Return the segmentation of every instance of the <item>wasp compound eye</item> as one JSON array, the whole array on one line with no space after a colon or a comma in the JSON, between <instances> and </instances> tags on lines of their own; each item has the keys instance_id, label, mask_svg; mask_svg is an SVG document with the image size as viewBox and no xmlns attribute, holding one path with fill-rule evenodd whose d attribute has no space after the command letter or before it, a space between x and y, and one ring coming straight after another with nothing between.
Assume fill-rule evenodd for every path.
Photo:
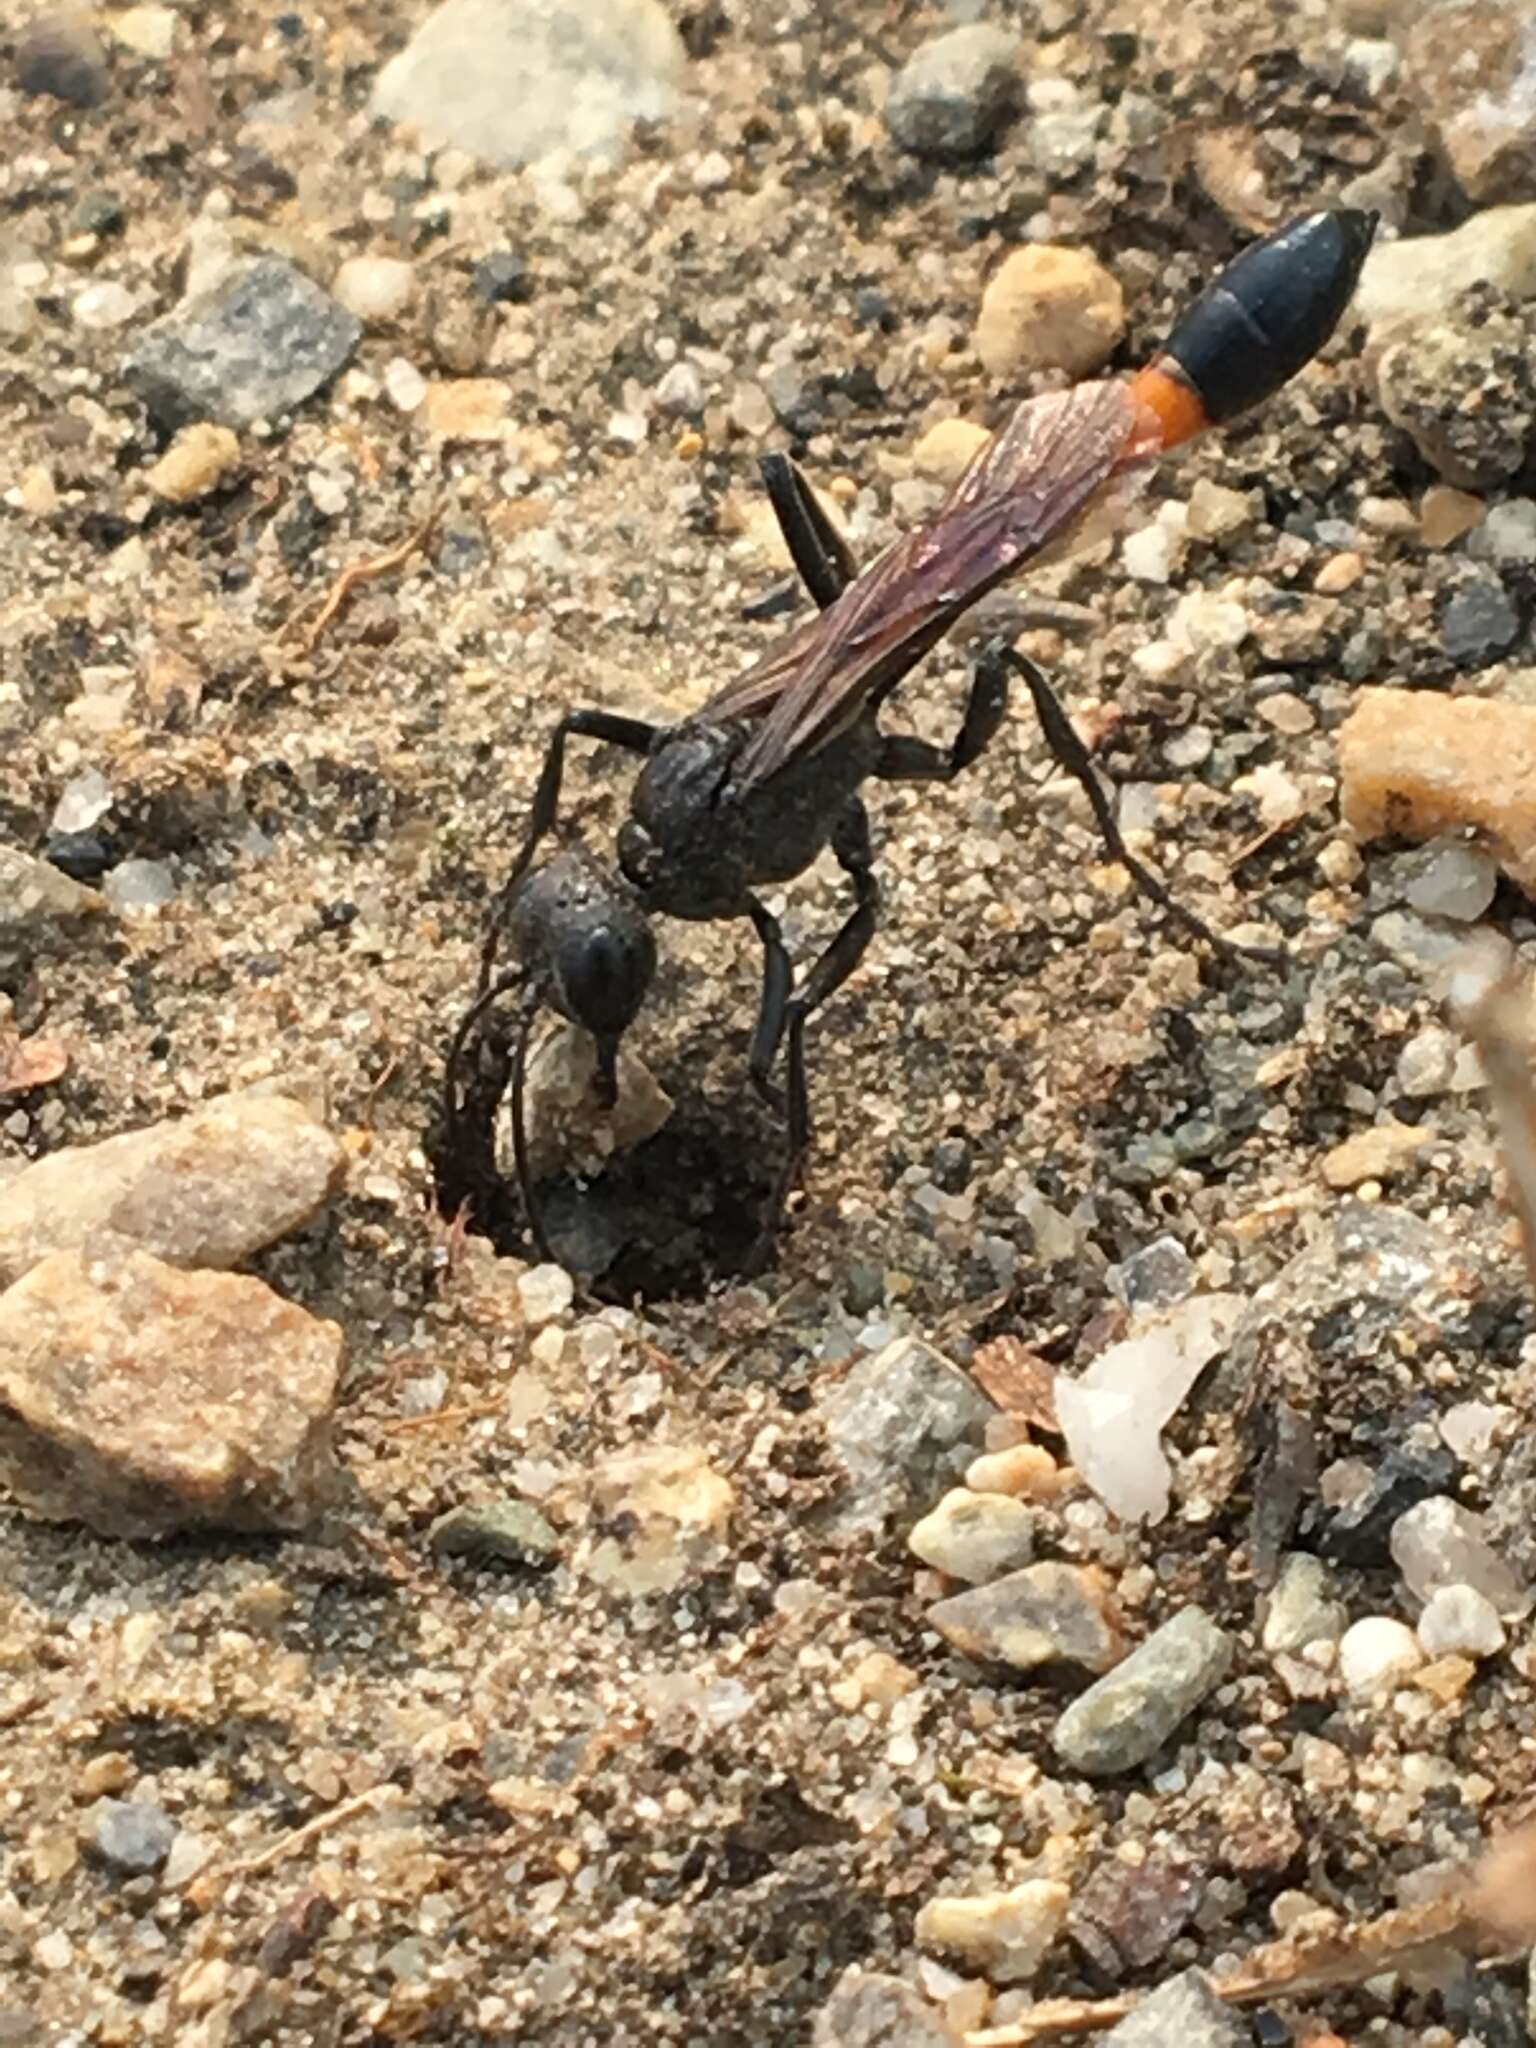
<instances>
[{"instance_id":1,"label":"wasp compound eye","mask_svg":"<svg viewBox=\"0 0 1536 2048\"><path fill-rule=\"evenodd\" d=\"M1200 425L1219 425L1269 397L1315 356L1331 336L1352 297L1375 231L1378 216L1366 210L1342 209L1304 215L1242 251L1175 326L1155 367L1171 366L1199 401Z\"/></svg>"}]
</instances>

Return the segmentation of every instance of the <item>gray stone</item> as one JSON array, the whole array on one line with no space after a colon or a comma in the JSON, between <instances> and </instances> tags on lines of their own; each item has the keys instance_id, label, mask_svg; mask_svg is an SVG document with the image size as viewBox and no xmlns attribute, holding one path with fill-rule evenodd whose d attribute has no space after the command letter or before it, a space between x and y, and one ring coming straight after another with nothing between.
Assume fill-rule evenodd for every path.
<instances>
[{"instance_id":1,"label":"gray stone","mask_svg":"<svg viewBox=\"0 0 1536 2048\"><path fill-rule=\"evenodd\" d=\"M84 6L62 5L43 12L20 30L15 49L15 74L18 85L28 94L47 96L84 110L97 106L109 96L110 78L105 50L91 22L89 10Z\"/></svg>"},{"instance_id":2,"label":"gray stone","mask_svg":"<svg viewBox=\"0 0 1536 2048\"><path fill-rule=\"evenodd\" d=\"M1325 1561L1309 1553L1293 1553L1285 1559L1269 1602L1263 1626L1262 1645L1271 1656L1297 1651L1316 1640L1338 1641L1348 1623L1347 1609L1338 1595L1336 1583Z\"/></svg>"},{"instance_id":3,"label":"gray stone","mask_svg":"<svg viewBox=\"0 0 1536 2048\"><path fill-rule=\"evenodd\" d=\"M1467 583L1450 597L1441 616L1441 642L1450 659L1472 665L1491 662L1513 645L1520 633L1520 613L1501 581L1490 578L1478 578Z\"/></svg>"},{"instance_id":4,"label":"gray stone","mask_svg":"<svg viewBox=\"0 0 1536 2048\"><path fill-rule=\"evenodd\" d=\"M177 1834L176 1824L161 1807L145 1802L104 1798L93 1810L90 1819L90 1845L102 1862L125 1877L157 1871L166 1861Z\"/></svg>"},{"instance_id":5,"label":"gray stone","mask_svg":"<svg viewBox=\"0 0 1536 2048\"><path fill-rule=\"evenodd\" d=\"M296 1531L313 1525L338 1497L330 1427L343 1351L341 1329L280 1298L255 1277L183 1272L137 1251L120 1260L88 1260L65 1251L44 1259L0 1296L0 1482L18 1505L49 1521L79 1521L107 1536L150 1539L193 1527Z\"/></svg>"},{"instance_id":6,"label":"gray stone","mask_svg":"<svg viewBox=\"0 0 1536 2048\"><path fill-rule=\"evenodd\" d=\"M1163 1984L1103 2037L1101 2048L1204 2048L1251 2048L1256 2036L1246 2021L1212 1991L1208 1977L1196 1969Z\"/></svg>"},{"instance_id":7,"label":"gray stone","mask_svg":"<svg viewBox=\"0 0 1536 2048\"><path fill-rule=\"evenodd\" d=\"M1474 1588L1501 1615L1519 1618L1531 1611L1533 1593L1488 1540L1483 1518L1447 1495L1433 1495L1417 1502L1398 1517L1391 1528L1390 1551L1409 1591L1422 1601L1444 1587L1459 1586Z\"/></svg>"},{"instance_id":8,"label":"gray stone","mask_svg":"<svg viewBox=\"0 0 1536 2048\"><path fill-rule=\"evenodd\" d=\"M836 1509L836 1525L845 1532L878 1528L926 1504L946 1481L960 1477L978 1447L987 1422L998 1410L965 1374L919 1338L900 1337L860 1363L821 1398L820 1405L832 1448L848 1471L850 1486Z\"/></svg>"},{"instance_id":9,"label":"gray stone","mask_svg":"<svg viewBox=\"0 0 1536 2048\"><path fill-rule=\"evenodd\" d=\"M990 1583L940 1601L928 1610L927 1620L965 1655L982 1662L1002 1662L1024 1672L1052 1662L1072 1663L1097 1674L1109 1671L1124 1654L1124 1643L1114 1616L1106 1580L1097 1569L1048 1560L1022 1568Z\"/></svg>"},{"instance_id":10,"label":"gray stone","mask_svg":"<svg viewBox=\"0 0 1536 2048\"><path fill-rule=\"evenodd\" d=\"M126 376L159 426L172 431L201 419L240 428L290 412L323 388L344 366L362 336L361 323L295 266L274 257L262 257L230 268L209 289L149 328L124 366Z\"/></svg>"},{"instance_id":11,"label":"gray stone","mask_svg":"<svg viewBox=\"0 0 1536 2048\"><path fill-rule=\"evenodd\" d=\"M921 45L894 78L885 108L885 121L895 143L915 156L939 160L971 158L986 149L1018 105L1022 80L1018 69L1019 43L1015 37L998 28L980 23L953 29Z\"/></svg>"},{"instance_id":12,"label":"gray stone","mask_svg":"<svg viewBox=\"0 0 1536 2048\"><path fill-rule=\"evenodd\" d=\"M339 1184L345 1169L345 1153L336 1137L315 1121L306 1106L287 1097L245 1094L219 1098L189 1116L82 1147L66 1148L35 1163L0 1188L0 1287L16 1279L47 1254L76 1249L95 1255L141 1248L179 1267L228 1267L310 1221Z\"/></svg>"},{"instance_id":13,"label":"gray stone","mask_svg":"<svg viewBox=\"0 0 1536 2048\"><path fill-rule=\"evenodd\" d=\"M543 1515L525 1501L507 1500L460 1507L449 1511L433 1522L429 1534L430 1547L440 1556L461 1556L476 1560L492 1560L530 1566L553 1564L559 1552L559 1537Z\"/></svg>"},{"instance_id":14,"label":"gray stone","mask_svg":"<svg viewBox=\"0 0 1536 2048\"><path fill-rule=\"evenodd\" d=\"M519 166L559 151L614 160L621 155L629 129L636 120L662 121L674 111L687 65L681 38L659 0L585 0L578 9L565 0L445 0L379 75L372 100L375 113L417 129L433 144L453 146L497 165Z\"/></svg>"},{"instance_id":15,"label":"gray stone","mask_svg":"<svg viewBox=\"0 0 1536 2048\"><path fill-rule=\"evenodd\" d=\"M902 1980L890 1975L853 1967L847 1970L814 2021L812 2048L960 2048L960 2039L930 2002Z\"/></svg>"},{"instance_id":16,"label":"gray stone","mask_svg":"<svg viewBox=\"0 0 1536 2048\"><path fill-rule=\"evenodd\" d=\"M1088 1776L1109 1775L1134 1768L1150 1759L1178 1727L1224 1679L1234 1652L1233 1639L1194 1605L1184 1609L1069 1707L1056 1723L1052 1742L1063 1760Z\"/></svg>"}]
</instances>

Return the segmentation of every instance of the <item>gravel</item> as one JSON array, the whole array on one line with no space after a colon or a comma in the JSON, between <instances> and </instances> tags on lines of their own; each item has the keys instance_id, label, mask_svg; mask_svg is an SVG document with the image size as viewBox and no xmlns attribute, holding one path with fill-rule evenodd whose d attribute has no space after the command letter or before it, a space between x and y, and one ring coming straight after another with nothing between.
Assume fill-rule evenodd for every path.
<instances>
[{"instance_id":1,"label":"gravel","mask_svg":"<svg viewBox=\"0 0 1536 2048\"><path fill-rule=\"evenodd\" d=\"M1355 0L1281 24L1268 0L898 12L870 1L581 10L665 23L653 110L625 96L658 69L534 35L568 8L487 9L546 70L515 96L489 42L464 45L441 111L486 110L486 142L373 113L379 82L431 12L341 0L325 11L101 10L88 106L24 87L36 39L0 23L0 370L0 1199L54 1161L88 1208L100 1145L175 1131L252 1088L304 1103L326 1160L309 1176L306 1125L229 1147L157 1249L161 1306L117 1417L89 1408L97 1450L173 1436L206 1482L255 1410L270 1449L309 1426L288 1381L322 1328L335 1499L298 1533L208 1527L128 1541L77 1518L113 1496L90 1476L55 1522L15 1504L52 1467L34 1442L0 1519L0 1718L7 1748L0 2000L41 2040L516 2039L534 2048L960 2041L1050 1998L1146 1993L1269 1941L1305 1891L1350 1926L1419 1894L1531 1804L1530 1623L1408 1588L1389 1551L1392 1522L1429 1494L1455 1499L1522 1586L1536 1573L1530 1305L1477 1059L1441 1006L1439 977L1469 937L1536 965L1519 875L1520 750L1465 725L1530 712L1525 470L1452 485L1381 410L1377 372L1408 321L1458 338L1399 379L1426 434L1522 466L1536 209L1459 203L1400 71L1352 43L1407 40ZM746 1076L760 965L746 928L672 924L635 1048L672 1114L624 1150L598 1122L552 1137L555 1242L597 1245L580 1290L541 1274L510 1191L493 1248L435 1202L443 1048L476 983L485 909L515 856L550 728L578 706L676 720L800 618L757 464L787 446L862 563L898 539L1018 397L1066 381L1061 333L1111 374L1143 360L1214 268L1262 224L1352 192L1386 210L1358 321L1261 412L1159 464L1122 534L1030 573L905 682L882 716L943 746L956 731L977 641L1015 630L1058 689L1139 852L1218 933L1280 947L1280 966L1221 960L1132 894L1018 700L987 752L951 785L871 786L881 919L865 960L807 1032L814 1133L786 1231L763 1271L741 1272L783 1157L783 1125ZM1053 1395L1158 1313L1226 1294L1244 1310L1157 1433L1167 1508L1155 1525L1117 1518L1067 1450ZM939 1626L948 1603L1012 1598L1011 1574L967 1590L912 1553L911 1532L961 1485L1028 1511L1033 1602L987 1625L1095 1623L1107 1673L1056 1655L1028 1670ZM1140 1763L1094 1776L1052 1746L1056 1722L1194 1606L1223 1642L1224 1675ZM914 158L885 126L894 78L921 40L970 21L1017 33L1024 98L975 156ZM1339 817L1340 728L1381 685L1376 785L1394 787L1399 732L1456 773L1456 811L1386 828L1484 856L1428 876ZM1007 1985L915 1936L926 1906L1063 1886L1068 1917L1028 1980ZM1467 2029L1418 1974L1318 1989L1285 2013L1299 2030L1407 2048ZM276 325L168 365L172 412L150 411L124 364L255 268L279 275ZM1030 353L993 372L975 348L987 288L1019 252L1077 252L1089 289L1014 308ZM1401 1452L1414 1470L1381 1489L1284 1650L1265 1646L1273 1569L1321 1546ZM574 737L565 758L564 843L610 852L634 764ZM839 876L822 868L764 893L799 965L847 915ZM91 1845L102 1799L169 1815L177 1834L159 1870L115 1871ZM1417 1666L1361 1694L1343 1681L1336 1627L1374 1618L1414 1633ZM107 1203L86 1231L68 1371L104 1354ZM546 1562L440 1552L443 1517L483 1541L510 1511L553 1532ZM585 122L595 149L513 169L491 159L523 122ZM1404 1153L1391 1179L1330 1188L1322 1161L1379 1129ZM233 1242L234 1272L169 1263L192 1242ZM60 799L92 793L84 836L49 841ZM186 1306L209 1283L227 1308L215 1334ZM1523 2002L1522 1970L1477 1973Z\"/></svg>"}]
</instances>

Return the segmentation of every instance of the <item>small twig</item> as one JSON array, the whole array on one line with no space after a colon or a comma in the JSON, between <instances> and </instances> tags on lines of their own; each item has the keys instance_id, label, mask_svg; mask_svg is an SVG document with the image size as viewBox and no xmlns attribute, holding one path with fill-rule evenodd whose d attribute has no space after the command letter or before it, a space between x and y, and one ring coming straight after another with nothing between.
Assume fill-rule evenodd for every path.
<instances>
[{"instance_id":1,"label":"small twig","mask_svg":"<svg viewBox=\"0 0 1536 2048\"><path fill-rule=\"evenodd\" d=\"M382 1433L389 1435L410 1433L437 1425L480 1419L502 1412L505 1405L503 1398L432 1411L416 1415L388 1420L379 1425Z\"/></svg>"},{"instance_id":2,"label":"small twig","mask_svg":"<svg viewBox=\"0 0 1536 2048\"><path fill-rule=\"evenodd\" d=\"M439 498L432 505L423 521L412 533L381 555L350 564L339 573L313 622L304 633L304 650L306 654L313 652L323 634L357 586L376 579L403 565L428 542L441 514L442 502ZM283 629L283 638L296 626L296 613Z\"/></svg>"},{"instance_id":3,"label":"small twig","mask_svg":"<svg viewBox=\"0 0 1536 2048\"><path fill-rule=\"evenodd\" d=\"M1448 1894L1417 1906L1395 1910L1315 1939L1304 1936L1259 1947L1234 1969L1210 1979L1212 1991L1230 2004L1241 2005L1353 1985L1409 1964L1428 1951L1448 1947L1471 1954L1494 1946L1503 1954L1511 1944L1527 1946L1536 1929L1531 1900L1536 1891L1536 1829L1525 1828L1502 1839ZM1116 2024L1142 2001L1139 1993L1104 2001L1054 2000L1037 2005L1011 2025L967 2033L964 2048L1023 2048L1052 2036L1079 2034Z\"/></svg>"},{"instance_id":4,"label":"small twig","mask_svg":"<svg viewBox=\"0 0 1536 2048\"><path fill-rule=\"evenodd\" d=\"M1226 862L1226 872L1229 877L1236 874L1244 864L1278 838L1294 830L1303 820L1304 813L1299 813L1265 827L1236 851Z\"/></svg>"},{"instance_id":5,"label":"small twig","mask_svg":"<svg viewBox=\"0 0 1536 2048\"><path fill-rule=\"evenodd\" d=\"M265 1847L194 1880L189 1890L203 1908L209 1906L228 1885L237 1879L259 1873L289 1859L318 1837L378 1804L381 1798L396 1789L388 1785L377 1785L344 1800Z\"/></svg>"}]
</instances>

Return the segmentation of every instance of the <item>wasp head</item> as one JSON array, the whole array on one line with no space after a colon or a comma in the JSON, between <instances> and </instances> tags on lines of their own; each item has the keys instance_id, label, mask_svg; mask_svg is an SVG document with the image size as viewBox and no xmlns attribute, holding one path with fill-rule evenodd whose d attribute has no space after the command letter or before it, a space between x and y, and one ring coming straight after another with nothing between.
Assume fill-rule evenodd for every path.
<instances>
[{"instance_id":1,"label":"wasp head","mask_svg":"<svg viewBox=\"0 0 1536 2048\"><path fill-rule=\"evenodd\" d=\"M597 1089L601 1101L611 1107L616 1091L616 1061L620 1039L641 1008L654 972L656 957L654 935L629 883L580 851L562 854L531 874L520 887L513 912L512 933L519 954L541 979L543 997L561 1014L590 1032L597 1045Z\"/></svg>"}]
</instances>

